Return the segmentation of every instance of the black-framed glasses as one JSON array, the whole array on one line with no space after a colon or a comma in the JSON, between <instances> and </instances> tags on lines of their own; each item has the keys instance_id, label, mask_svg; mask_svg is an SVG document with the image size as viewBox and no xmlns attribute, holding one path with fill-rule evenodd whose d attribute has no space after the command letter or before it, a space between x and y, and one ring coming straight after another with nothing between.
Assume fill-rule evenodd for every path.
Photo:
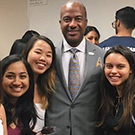
<instances>
[{"instance_id":1,"label":"black-framed glasses","mask_svg":"<svg viewBox=\"0 0 135 135\"><path fill-rule=\"evenodd\" d=\"M114 29L115 29L115 25L116 21L113 21L111 24Z\"/></svg>"}]
</instances>

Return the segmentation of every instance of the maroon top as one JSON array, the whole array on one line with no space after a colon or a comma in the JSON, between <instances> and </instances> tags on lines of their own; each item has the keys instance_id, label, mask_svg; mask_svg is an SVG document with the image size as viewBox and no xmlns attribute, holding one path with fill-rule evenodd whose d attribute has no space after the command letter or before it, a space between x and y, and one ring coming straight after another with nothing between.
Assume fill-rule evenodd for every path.
<instances>
[{"instance_id":1,"label":"maroon top","mask_svg":"<svg viewBox=\"0 0 135 135\"><path fill-rule=\"evenodd\" d=\"M8 135L19 135L21 133L21 129L17 127L14 129L12 129L9 125L8 128Z\"/></svg>"},{"instance_id":2,"label":"maroon top","mask_svg":"<svg viewBox=\"0 0 135 135\"><path fill-rule=\"evenodd\" d=\"M9 126L8 126L7 130L8 128L8 135L20 135L22 127L22 123L19 123L19 126L15 126L17 127L14 129Z\"/></svg>"}]
</instances>

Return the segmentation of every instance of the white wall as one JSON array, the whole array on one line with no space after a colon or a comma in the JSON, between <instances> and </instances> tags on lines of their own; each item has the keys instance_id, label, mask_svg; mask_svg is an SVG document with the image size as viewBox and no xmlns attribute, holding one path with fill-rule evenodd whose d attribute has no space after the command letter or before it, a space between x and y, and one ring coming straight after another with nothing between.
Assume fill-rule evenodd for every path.
<instances>
[{"instance_id":1,"label":"white wall","mask_svg":"<svg viewBox=\"0 0 135 135\"><path fill-rule=\"evenodd\" d=\"M101 36L100 42L101 41L112 35L116 34L115 33L114 29L111 27L111 23L115 20L115 11L127 5L135 7L135 0L78 0L78 1L83 3L86 7L88 14L88 25L93 25L97 27L100 32ZM30 25L29 27L37 30L42 34L44 34L51 38L54 42L55 43L59 42L61 39L61 34L60 27L58 21L59 21L60 9L63 4L69 0L48 0L48 1L47 5L38 6L34 6L29 8L29 17ZM133 32L133 36L135 35Z\"/></svg>"},{"instance_id":2,"label":"white wall","mask_svg":"<svg viewBox=\"0 0 135 135\"><path fill-rule=\"evenodd\" d=\"M1 59L7 55L9 54L9 49L10 51L11 46L16 39L21 37L26 30L27 30L29 26L28 23L27 6L27 0L0 0L0 59Z\"/></svg>"},{"instance_id":3,"label":"white wall","mask_svg":"<svg viewBox=\"0 0 135 135\"><path fill-rule=\"evenodd\" d=\"M55 43L59 42L60 41L62 36L60 28L58 21L59 21L60 10L62 5L69 0L41 0L42 1L47 1L47 5L35 6L30 6L29 3L30 0L0 0L0 53L0 60L4 57L9 54L9 51L14 41L22 36L28 29L32 29L37 31L42 34L48 36ZM135 0L77 0L83 3L86 7L88 14L88 25L93 25L97 27L100 32L101 36L100 42L101 41L114 34L114 30L111 26L111 22L115 21L114 20L114 17L116 10L128 5L135 7ZM135 36L135 32L134 31L133 36Z\"/></svg>"}]
</instances>

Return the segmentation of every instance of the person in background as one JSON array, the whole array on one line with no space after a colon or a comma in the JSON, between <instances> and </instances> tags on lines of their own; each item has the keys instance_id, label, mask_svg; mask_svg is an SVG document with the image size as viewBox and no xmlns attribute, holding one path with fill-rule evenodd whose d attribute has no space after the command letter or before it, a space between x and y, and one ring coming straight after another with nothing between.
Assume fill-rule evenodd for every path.
<instances>
[{"instance_id":1,"label":"person in background","mask_svg":"<svg viewBox=\"0 0 135 135\"><path fill-rule=\"evenodd\" d=\"M115 35L110 37L99 44L99 47L104 48L102 49L107 50L113 46L120 44L121 44L129 48L130 48L130 49L134 54L135 56L135 39L133 36L132 38L132 33L135 27L135 9L132 7L127 6L125 7L124 7L116 11L115 17L115 21L112 24L112 26L115 30Z\"/></svg>"},{"instance_id":2,"label":"person in background","mask_svg":"<svg viewBox=\"0 0 135 135\"><path fill-rule=\"evenodd\" d=\"M22 51L26 45L30 38L36 35L39 35L39 33L33 30L29 30L25 32L21 39L19 39L15 40L15 41L12 46L10 51L9 55L16 54L21 54L22 52Z\"/></svg>"},{"instance_id":3,"label":"person in background","mask_svg":"<svg viewBox=\"0 0 135 135\"><path fill-rule=\"evenodd\" d=\"M85 31L84 35L88 41L92 42L94 44L98 45L99 44L100 34L96 27L92 26L87 26Z\"/></svg>"},{"instance_id":4,"label":"person in background","mask_svg":"<svg viewBox=\"0 0 135 135\"><path fill-rule=\"evenodd\" d=\"M38 113L39 119L38 117L36 125L34 129L36 132L41 131L44 125L44 121L45 109L47 108L48 104L48 98L50 93L54 91L54 86L55 88L54 82L55 76L54 78L55 69L54 71L55 57L55 48L52 41L48 38L44 36L40 35L42 36L35 36L31 38L24 50L22 56L27 60L31 67L34 74L34 102Z\"/></svg>"},{"instance_id":5,"label":"person in background","mask_svg":"<svg viewBox=\"0 0 135 135\"><path fill-rule=\"evenodd\" d=\"M2 75L1 68L1 61L0 63L0 135L7 135L7 128L6 117L5 110L2 104L3 94L2 88L1 85L2 80L2 76L1 73Z\"/></svg>"},{"instance_id":6,"label":"person in background","mask_svg":"<svg viewBox=\"0 0 135 135\"><path fill-rule=\"evenodd\" d=\"M2 90L3 88L5 94L4 95L3 104L5 108L7 120L7 123L8 135L35 135L35 131L34 133L33 131L36 121L37 116L35 107L34 106L33 99L34 91L33 74L30 66L21 56L14 54L15 55L10 55L4 58L1 63L2 67Z\"/></svg>"},{"instance_id":7,"label":"person in background","mask_svg":"<svg viewBox=\"0 0 135 135\"><path fill-rule=\"evenodd\" d=\"M102 126L102 130L105 132L101 132L100 131L101 135L135 135L135 61L134 56L130 49L125 46L121 45L116 45L108 50L105 55L104 58L104 71L101 82L101 95L102 97L100 109L100 121L99 126Z\"/></svg>"},{"instance_id":8,"label":"person in background","mask_svg":"<svg viewBox=\"0 0 135 135\"><path fill-rule=\"evenodd\" d=\"M56 66L55 64L56 71L55 92L49 96L49 105L47 109L45 122L47 127L52 125L60 128L59 132L55 134L58 135L96 135L97 112L99 105L99 83L100 83L99 79L102 73L102 59L104 54L104 50L95 45L90 42L84 37L84 33L87 26L87 14L86 9L82 3L75 1L69 1L63 5L61 9L59 22L63 35L63 41L56 45ZM75 71L71 69L74 69L71 65L75 65Z\"/></svg>"}]
</instances>

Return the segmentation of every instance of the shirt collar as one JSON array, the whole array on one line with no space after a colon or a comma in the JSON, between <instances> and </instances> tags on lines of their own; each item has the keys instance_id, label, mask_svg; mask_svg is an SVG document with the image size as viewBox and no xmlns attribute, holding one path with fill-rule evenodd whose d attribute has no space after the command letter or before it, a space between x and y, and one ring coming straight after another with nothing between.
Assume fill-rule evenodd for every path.
<instances>
[{"instance_id":1,"label":"shirt collar","mask_svg":"<svg viewBox=\"0 0 135 135\"><path fill-rule=\"evenodd\" d=\"M81 52L85 53L85 45L86 41L84 36L83 39L80 44L76 47L78 51L79 50ZM67 52L68 51L72 48L74 48L70 46L65 39L64 37L63 42L63 52Z\"/></svg>"}]
</instances>

